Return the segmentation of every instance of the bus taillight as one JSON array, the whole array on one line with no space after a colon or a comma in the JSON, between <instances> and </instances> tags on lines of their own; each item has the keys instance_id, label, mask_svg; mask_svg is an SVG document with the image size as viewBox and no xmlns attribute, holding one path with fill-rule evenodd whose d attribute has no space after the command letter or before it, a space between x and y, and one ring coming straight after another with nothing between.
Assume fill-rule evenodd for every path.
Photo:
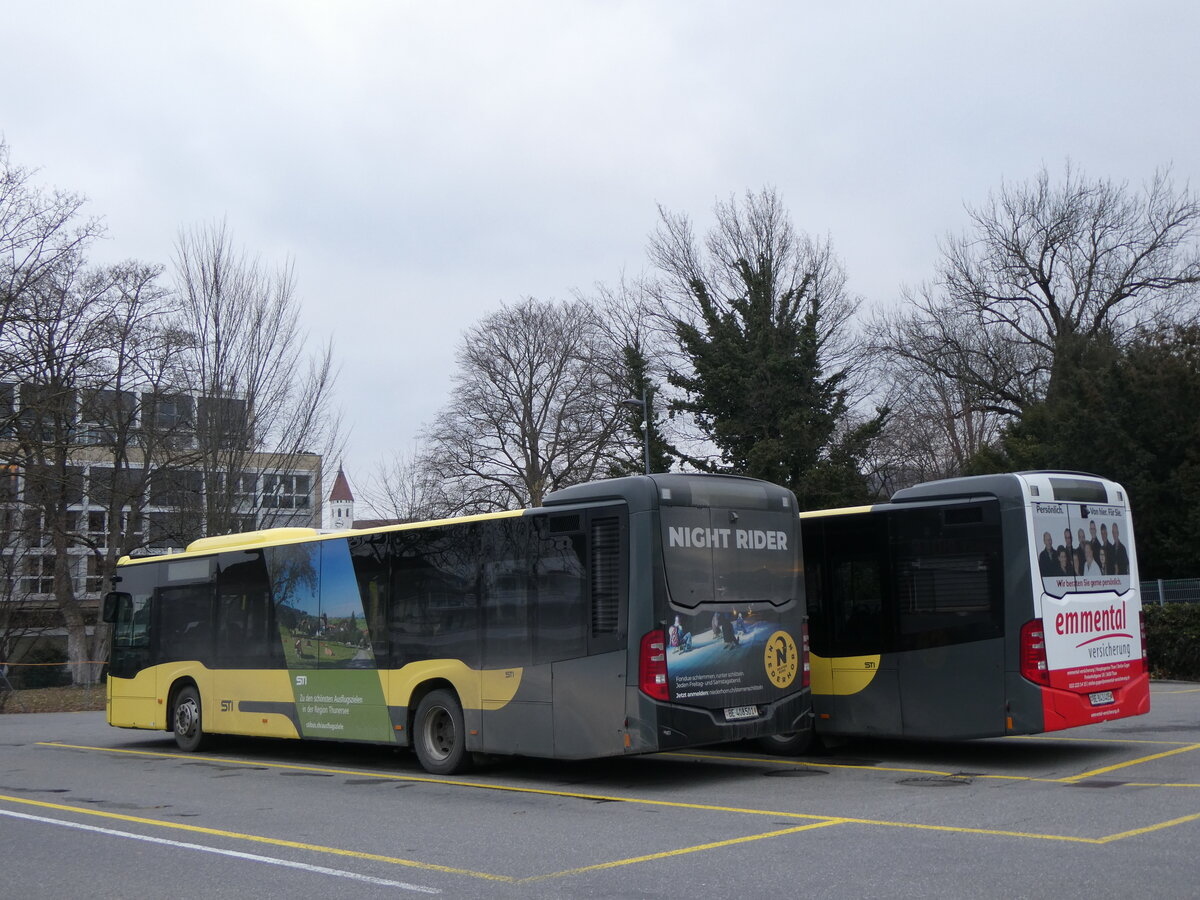
<instances>
[{"instance_id":1,"label":"bus taillight","mask_svg":"<svg viewBox=\"0 0 1200 900\"><path fill-rule=\"evenodd\" d=\"M1144 619L1144 612L1139 610L1139 623L1141 643L1142 671L1147 674L1149 670L1146 638L1146 631Z\"/></svg>"},{"instance_id":2,"label":"bus taillight","mask_svg":"<svg viewBox=\"0 0 1200 900\"><path fill-rule=\"evenodd\" d=\"M810 686L810 652L809 629L807 622L802 625L801 634L802 638L801 649L801 656L802 676L801 687L806 688Z\"/></svg>"},{"instance_id":3,"label":"bus taillight","mask_svg":"<svg viewBox=\"0 0 1200 900\"><path fill-rule=\"evenodd\" d=\"M639 687L646 694L654 699L664 701L669 700L665 646L666 642L665 633L660 630L654 630L645 634L641 639L639 673Z\"/></svg>"},{"instance_id":4,"label":"bus taillight","mask_svg":"<svg viewBox=\"0 0 1200 900\"><path fill-rule=\"evenodd\" d=\"M1034 683L1048 686L1050 682L1043 625L1041 619L1033 619L1022 625L1020 633L1020 669L1022 676Z\"/></svg>"}]
</instances>

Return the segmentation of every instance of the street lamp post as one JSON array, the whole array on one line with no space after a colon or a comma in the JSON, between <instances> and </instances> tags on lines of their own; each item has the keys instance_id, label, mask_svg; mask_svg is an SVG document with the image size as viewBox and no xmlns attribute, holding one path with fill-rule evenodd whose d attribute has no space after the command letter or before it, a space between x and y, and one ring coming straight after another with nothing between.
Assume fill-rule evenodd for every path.
<instances>
[{"instance_id":1,"label":"street lamp post","mask_svg":"<svg viewBox=\"0 0 1200 900\"><path fill-rule=\"evenodd\" d=\"M621 401L621 405L633 409L641 409L643 419L640 426L643 436L644 470L647 475L651 474L650 461L649 432L648 424L649 410L646 391L643 386L641 399L629 399Z\"/></svg>"}]
</instances>

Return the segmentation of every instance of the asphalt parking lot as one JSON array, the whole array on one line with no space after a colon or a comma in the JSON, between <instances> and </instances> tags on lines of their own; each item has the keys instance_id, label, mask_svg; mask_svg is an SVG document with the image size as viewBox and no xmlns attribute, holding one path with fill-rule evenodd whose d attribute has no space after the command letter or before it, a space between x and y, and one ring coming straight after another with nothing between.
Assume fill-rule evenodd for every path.
<instances>
[{"instance_id":1,"label":"asphalt parking lot","mask_svg":"<svg viewBox=\"0 0 1200 900\"><path fill-rule=\"evenodd\" d=\"M1151 889L1157 897L1194 897L1200 872L1200 685L1156 682L1150 715L1048 735L950 744L859 741L813 757L776 758L739 745L581 764L511 759L459 778L431 778L406 753L347 745L231 740L210 753L180 754L167 734L110 729L98 713L0 716L0 841L8 896L122 896L170 891L173 896L324 897L353 885L354 896L436 893L454 897L767 897L885 892L891 896L1097 897Z\"/></svg>"}]
</instances>

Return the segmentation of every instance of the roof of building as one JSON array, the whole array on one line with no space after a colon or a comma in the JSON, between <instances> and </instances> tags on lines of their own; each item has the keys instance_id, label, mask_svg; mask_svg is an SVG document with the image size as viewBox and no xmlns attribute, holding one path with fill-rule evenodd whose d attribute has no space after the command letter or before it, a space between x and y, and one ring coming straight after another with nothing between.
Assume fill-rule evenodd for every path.
<instances>
[{"instance_id":1,"label":"roof of building","mask_svg":"<svg viewBox=\"0 0 1200 900\"><path fill-rule=\"evenodd\" d=\"M354 498L341 466L340 466L329 498L331 502L353 502Z\"/></svg>"}]
</instances>

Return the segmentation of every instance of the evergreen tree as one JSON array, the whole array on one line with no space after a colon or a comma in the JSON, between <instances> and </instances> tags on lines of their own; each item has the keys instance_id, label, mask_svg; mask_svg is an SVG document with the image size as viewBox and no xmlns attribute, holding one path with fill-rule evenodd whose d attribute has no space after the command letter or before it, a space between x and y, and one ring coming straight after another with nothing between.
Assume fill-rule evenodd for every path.
<instances>
[{"instance_id":1,"label":"evergreen tree","mask_svg":"<svg viewBox=\"0 0 1200 900\"><path fill-rule=\"evenodd\" d=\"M624 380L629 400L645 401L645 410L630 403L623 418L624 425L633 437L631 445L638 448L636 458L619 458L610 466L609 477L644 473L646 466L644 441L648 441L649 454L649 472L663 473L671 470L678 452L662 433L656 415L661 387L651 377L648 361L640 348L633 344L625 344L621 351L625 374Z\"/></svg>"},{"instance_id":2,"label":"evergreen tree","mask_svg":"<svg viewBox=\"0 0 1200 900\"><path fill-rule=\"evenodd\" d=\"M1121 349L1110 340L1098 340L1075 358L1073 367L1043 402L1030 407L1023 418L1006 430L1000 450L974 460L973 471L1047 468L1091 472L1116 480L1126 488L1133 510L1140 570L1147 577L1184 577L1200 575L1196 549L1200 526L1200 420L1194 412L1200 407L1200 327L1180 326L1143 333Z\"/></svg>"},{"instance_id":3,"label":"evergreen tree","mask_svg":"<svg viewBox=\"0 0 1200 900\"><path fill-rule=\"evenodd\" d=\"M774 192L749 195L741 207L733 203L717 206L718 226L706 242L711 262L704 264L685 219L664 216L664 227L651 250L658 263L687 286L671 320L686 365L677 366L668 381L683 392L673 408L692 415L705 440L718 450L719 461L692 455L687 460L699 468L747 475L790 487L805 509L865 502L870 496L861 463L887 412L881 409L871 421L855 425L851 419L853 356L846 341L848 323L856 304L844 294L842 273L827 246L796 238Z\"/></svg>"}]
</instances>

